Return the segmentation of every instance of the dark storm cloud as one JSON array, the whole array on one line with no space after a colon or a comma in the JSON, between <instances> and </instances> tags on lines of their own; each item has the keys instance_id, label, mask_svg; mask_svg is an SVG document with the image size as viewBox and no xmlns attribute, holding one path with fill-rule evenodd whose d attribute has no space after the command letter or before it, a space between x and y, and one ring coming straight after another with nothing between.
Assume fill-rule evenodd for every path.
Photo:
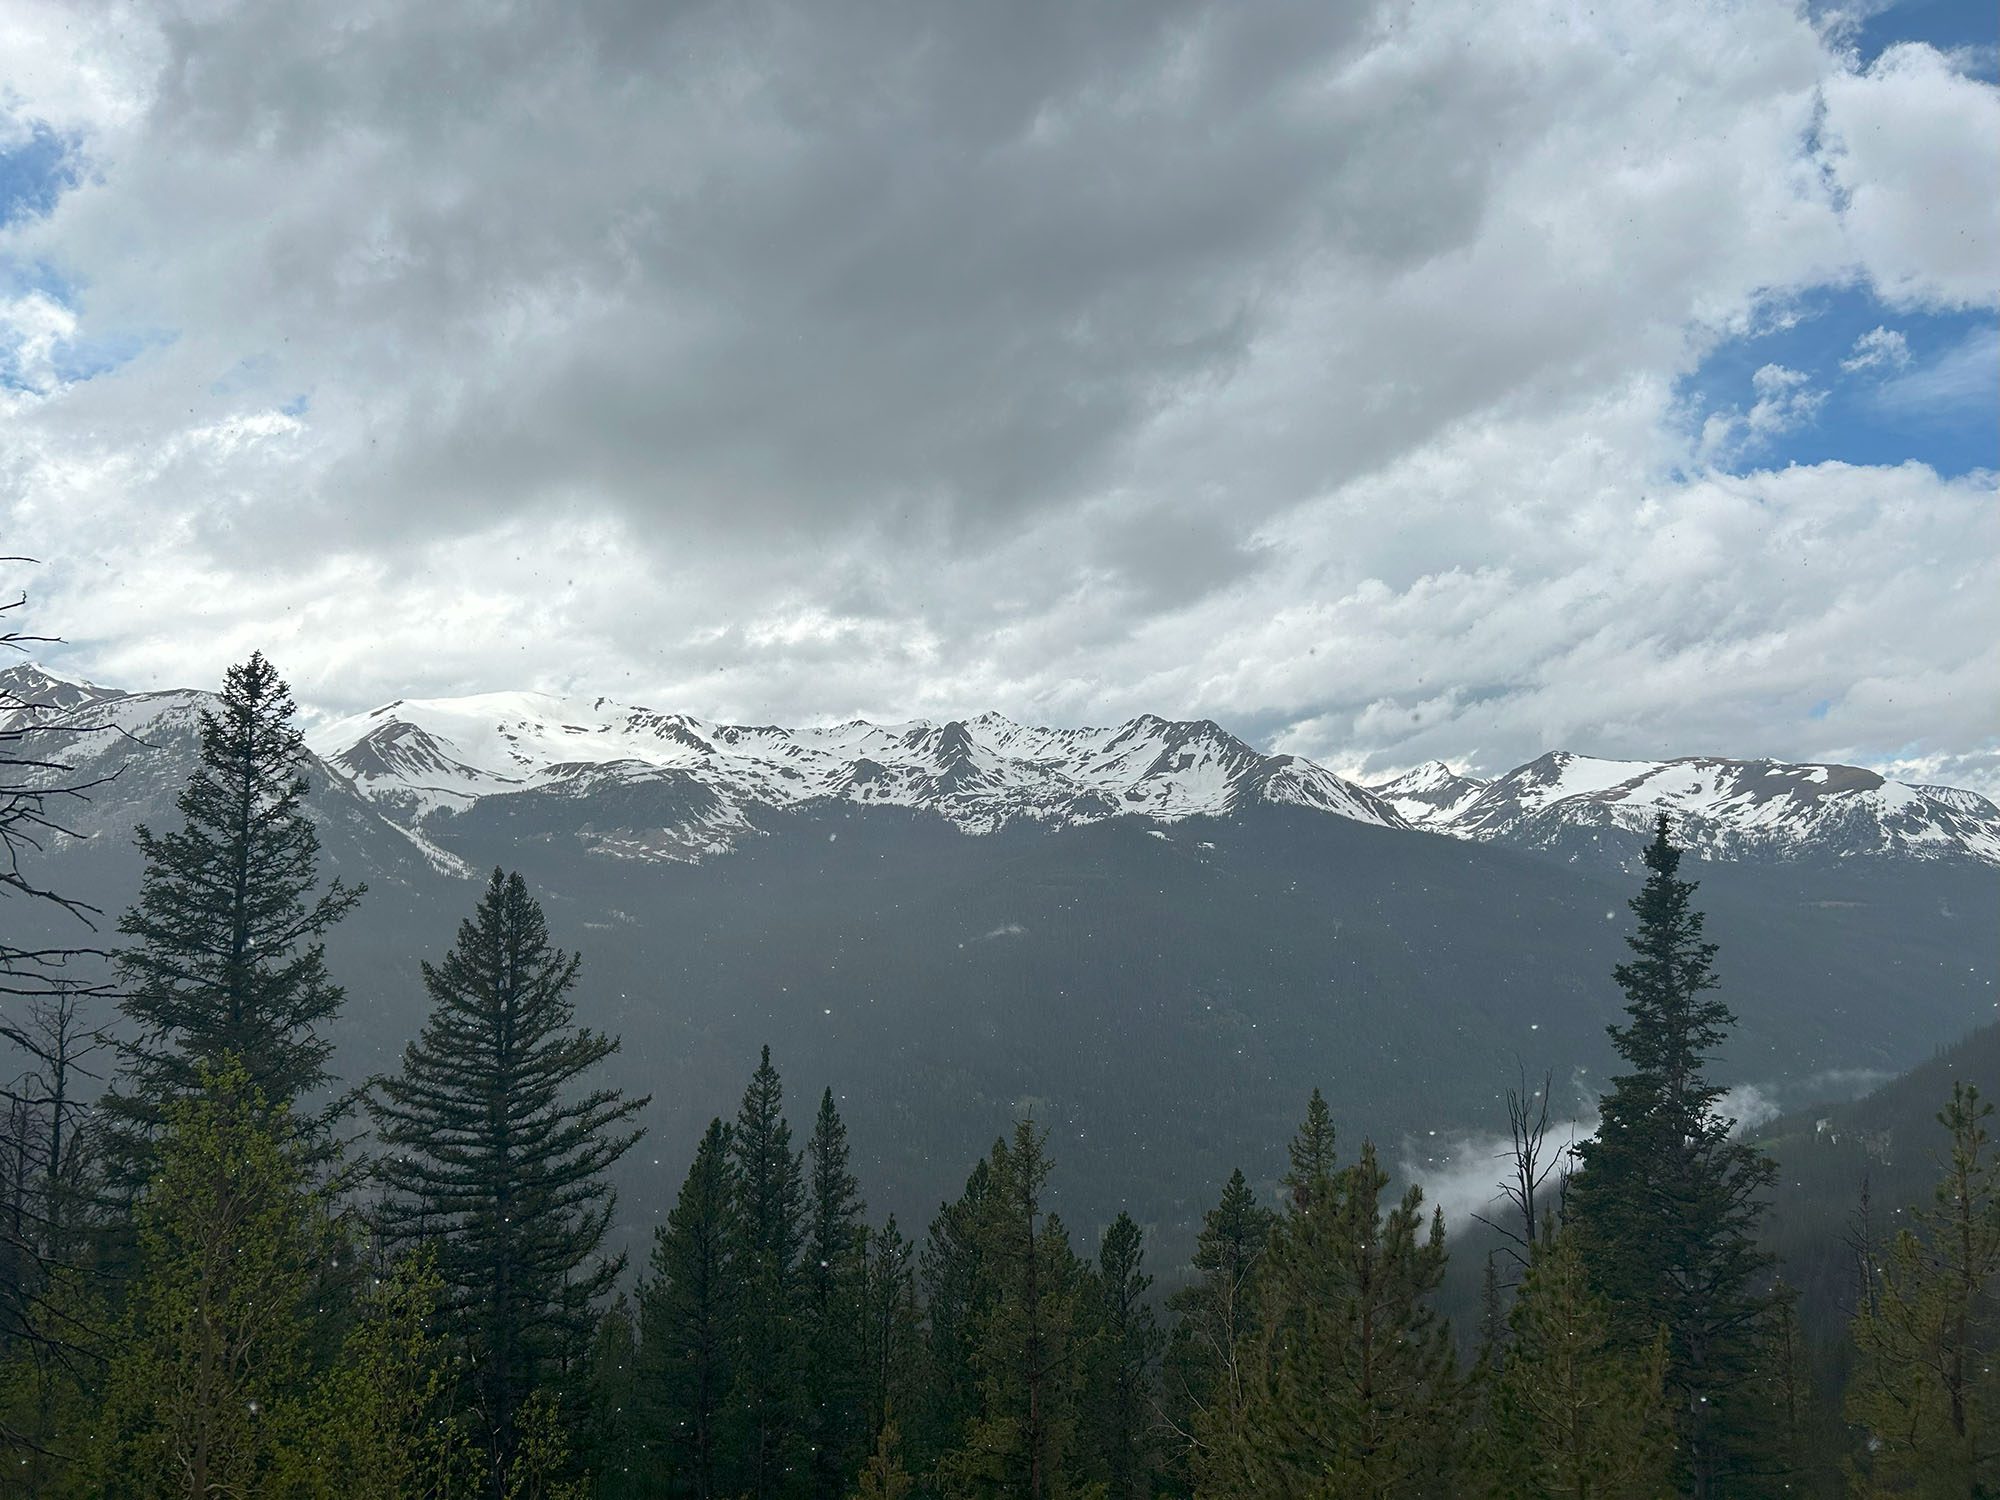
<instances>
[{"instance_id":1,"label":"dark storm cloud","mask_svg":"<svg viewBox=\"0 0 2000 1500\"><path fill-rule=\"evenodd\" d=\"M398 10L358 27L330 28L306 13L174 30L155 120L161 152L215 150L244 139L337 192L268 236L263 290L277 309L354 330L364 362L433 370L436 379L399 380L393 409L358 396L371 436L330 473L322 499L344 524L450 527L582 491L604 493L645 518L732 527L749 518L822 529L885 506L937 509L969 533L1103 485L1137 426L1229 371L1308 246L1346 239L1368 247L1392 224L1400 244L1464 230L1463 214L1363 213L1333 190L1350 151L1325 82L1369 35L1365 8L1119 7L586 7L575 23L548 10ZM361 168L344 193L335 168L349 158Z\"/></svg>"},{"instance_id":2,"label":"dark storm cloud","mask_svg":"<svg viewBox=\"0 0 2000 1500\"><path fill-rule=\"evenodd\" d=\"M1731 472L1734 457L1810 418L1823 384L1774 367L1728 430L1698 435L1673 393L1710 347L1788 314L1813 287L1865 286L1892 309L1991 307L2000 92L1928 48L1891 48L1868 64L1778 0L1676 7L1612 0L1579 13L1477 5L405 5L163 7L150 13L25 0L0 17L0 142L74 142L40 212L0 226L0 265L46 268L0 294L0 499L9 527L60 559L44 590L81 622L93 668L130 681L205 678L254 643L280 649L309 697L338 708L405 693L536 685L616 692L711 715L773 720L982 710L1098 721L1142 709L1221 717L1346 766L1384 769L1434 754L1502 766L1560 742L1615 754L1710 749L1984 765L1991 734L1973 686L1993 665L1991 475L1945 480L1918 466Z\"/></svg>"}]
</instances>

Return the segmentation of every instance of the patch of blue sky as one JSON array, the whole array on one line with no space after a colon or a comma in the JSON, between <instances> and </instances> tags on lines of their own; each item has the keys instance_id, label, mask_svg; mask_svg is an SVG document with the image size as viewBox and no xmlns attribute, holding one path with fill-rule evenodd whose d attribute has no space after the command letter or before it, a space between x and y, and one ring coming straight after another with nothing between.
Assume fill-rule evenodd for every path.
<instances>
[{"instance_id":1,"label":"patch of blue sky","mask_svg":"<svg viewBox=\"0 0 2000 1500\"><path fill-rule=\"evenodd\" d=\"M1958 55L1969 72L1992 81L2000 75L2000 15L1990 0L1891 0L1886 5L1879 2L1853 31L1852 40L1863 62L1870 63L1887 48L1901 42L1921 42Z\"/></svg>"},{"instance_id":2,"label":"patch of blue sky","mask_svg":"<svg viewBox=\"0 0 2000 1500\"><path fill-rule=\"evenodd\" d=\"M0 124L0 227L49 214L63 194L80 180L84 166L79 138L59 132L42 120ZM123 366L147 350L173 341L172 333L154 328L100 333L83 332L55 344L47 356L46 375L63 384L91 379ZM79 290L59 269L45 262L0 254L0 297L12 299L39 296L72 312L81 306ZM30 385L20 365L21 340L0 329L0 383L20 390Z\"/></svg>"},{"instance_id":3,"label":"patch of blue sky","mask_svg":"<svg viewBox=\"0 0 2000 1500\"><path fill-rule=\"evenodd\" d=\"M77 299L75 286L54 267L43 261L30 261L0 253L0 296L12 298L39 293L52 301L67 307L75 306Z\"/></svg>"},{"instance_id":4,"label":"patch of blue sky","mask_svg":"<svg viewBox=\"0 0 2000 1500\"><path fill-rule=\"evenodd\" d=\"M58 341L48 353L48 373L64 384L90 379L121 367L150 349L170 344L175 336L170 330L142 329L100 334L80 331L75 337ZM13 299L38 295L68 310L79 307L78 289L56 269L43 262L0 256L0 298ZM0 325L0 384L16 389L28 389L31 383L24 378L19 359L21 339Z\"/></svg>"},{"instance_id":5,"label":"patch of blue sky","mask_svg":"<svg viewBox=\"0 0 2000 1500\"><path fill-rule=\"evenodd\" d=\"M84 336L61 344L54 353L51 362L53 372L64 384L92 379L122 367L150 349L163 347L173 342L173 334L162 331L145 331L95 336Z\"/></svg>"},{"instance_id":6,"label":"patch of blue sky","mask_svg":"<svg viewBox=\"0 0 2000 1500\"><path fill-rule=\"evenodd\" d=\"M1752 331L1718 345L1679 386L1677 405L1695 434L1714 418L1732 424L1733 439L1715 456L1734 467L1777 467L1833 460L1859 465L1892 465L1915 459L1948 476L2000 468L2000 323L1991 312L1928 312L1891 308L1857 285L1810 292ZM1784 401L1762 428L1749 425L1750 415L1765 396ZM1795 375L1758 374L1770 367Z\"/></svg>"},{"instance_id":7,"label":"patch of blue sky","mask_svg":"<svg viewBox=\"0 0 2000 1500\"><path fill-rule=\"evenodd\" d=\"M51 211L61 194L78 181L81 164L77 139L57 132L44 121L33 121L20 134L0 138L0 227L24 218L44 216Z\"/></svg>"}]
</instances>

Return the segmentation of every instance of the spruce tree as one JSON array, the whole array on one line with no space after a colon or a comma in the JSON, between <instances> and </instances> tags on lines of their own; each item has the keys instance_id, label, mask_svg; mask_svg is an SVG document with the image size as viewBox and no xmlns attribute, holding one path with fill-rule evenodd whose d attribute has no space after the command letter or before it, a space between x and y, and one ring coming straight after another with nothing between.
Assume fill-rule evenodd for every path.
<instances>
[{"instance_id":1,"label":"spruce tree","mask_svg":"<svg viewBox=\"0 0 2000 1500\"><path fill-rule=\"evenodd\" d=\"M1283 1181L1295 1211L1310 1209L1315 1190L1323 1192L1334 1185L1339 1173L1336 1149L1336 1135L1328 1107L1319 1089L1315 1088L1309 1098L1306 1115L1299 1129L1288 1145L1289 1169Z\"/></svg>"},{"instance_id":2,"label":"spruce tree","mask_svg":"<svg viewBox=\"0 0 2000 1500\"><path fill-rule=\"evenodd\" d=\"M855 1500L908 1500L916 1488L916 1482L903 1467L900 1452L900 1435L893 1421L885 1423L876 1437L869 1457L861 1470L857 1484L852 1493Z\"/></svg>"},{"instance_id":3,"label":"spruce tree","mask_svg":"<svg viewBox=\"0 0 2000 1500\"><path fill-rule=\"evenodd\" d=\"M915 1291L912 1243L902 1234L893 1215L882 1228L868 1233L862 1271L862 1345L864 1431L871 1449L891 1419L891 1413L910 1407L919 1375L920 1317Z\"/></svg>"},{"instance_id":4,"label":"spruce tree","mask_svg":"<svg viewBox=\"0 0 2000 1500\"><path fill-rule=\"evenodd\" d=\"M1273 1229L1261 1271L1259 1325L1240 1357L1246 1394L1239 1412L1213 1409L1197 1432L1197 1495L1221 1497L1250 1492L1349 1498L1453 1496L1466 1403L1447 1329L1431 1305L1446 1262L1441 1215L1432 1214L1425 1234L1421 1192L1413 1186L1385 1217L1379 1199L1387 1180L1367 1142L1356 1164L1335 1174L1326 1158L1322 1112L1314 1109L1295 1143L1290 1208Z\"/></svg>"},{"instance_id":5,"label":"spruce tree","mask_svg":"<svg viewBox=\"0 0 2000 1500\"><path fill-rule=\"evenodd\" d=\"M995 1289L987 1272L984 1226L994 1182L990 1157L976 1163L959 1198L939 1209L930 1226L918 1263L924 1304L923 1380L908 1432L918 1469L928 1471L947 1453L959 1447L982 1408L975 1360L977 1340Z\"/></svg>"},{"instance_id":6,"label":"spruce tree","mask_svg":"<svg viewBox=\"0 0 2000 1500\"><path fill-rule=\"evenodd\" d=\"M801 1262L807 1224L802 1156L791 1148L792 1133L783 1113L783 1088L766 1046L745 1093L730 1142L736 1192L734 1264L740 1293L732 1407L735 1430L728 1444L739 1465L735 1486L754 1500L794 1493L803 1475L805 1455L802 1320L804 1291Z\"/></svg>"},{"instance_id":7,"label":"spruce tree","mask_svg":"<svg viewBox=\"0 0 2000 1500\"><path fill-rule=\"evenodd\" d=\"M981 1273L992 1287L975 1331L974 1367L979 1379L979 1412L960 1447L943 1465L955 1491L969 1496L1047 1500L1070 1493L1078 1473L1076 1328L1085 1279L1059 1219L1044 1202L1052 1164L1046 1153L1046 1135L1026 1119L1017 1123L1012 1142L995 1143L981 1226Z\"/></svg>"},{"instance_id":8,"label":"spruce tree","mask_svg":"<svg viewBox=\"0 0 2000 1500\"><path fill-rule=\"evenodd\" d=\"M588 1358L584 1420L577 1448L595 1500L626 1500L650 1493L646 1460L640 1446L644 1431L639 1403L638 1353L634 1313L622 1293L600 1318Z\"/></svg>"},{"instance_id":9,"label":"spruce tree","mask_svg":"<svg viewBox=\"0 0 2000 1500\"><path fill-rule=\"evenodd\" d=\"M1833 1485L1839 1467L1835 1456L1843 1443L1836 1410L1819 1400L1806 1333L1798 1314L1799 1293L1781 1278L1772 1291L1759 1337L1759 1365L1754 1379L1759 1409L1752 1438L1759 1457L1751 1475L1760 1493L1778 1495L1819 1492Z\"/></svg>"},{"instance_id":10,"label":"spruce tree","mask_svg":"<svg viewBox=\"0 0 2000 1500\"><path fill-rule=\"evenodd\" d=\"M1092 1477L1103 1484L1107 1500L1152 1500L1159 1468L1154 1429L1157 1368L1164 1339L1146 1296L1154 1278L1144 1272L1143 1234L1135 1221L1122 1211L1104 1231L1090 1285L1091 1346L1087 1363L1087 1389L1081 1431Z\"/></svg>"},{"instance_id":11,"label":"spruce tree","mask_svg":"<svg viewBox=\"0 0 2000 1500\"><path fill-rule=\"evenodd\" d=\"M647 1277L640 1290L639 1402L644 1445L650 1468L669 1477L665 1493L710 1500L722 1493L722 1432L736 1346L737 1279L731 1260L735 1238L729 1128L719 1117L710 1123L666 1223L656 1231Z\"/></svg>"},{"instance_id":12,"label":"spruce tree","mask_svg":"<svg viewBox=\"0 0 2000 1500\"><path fill-rule=\"evenodd\" d=\"M815 1500L840 1500L868 1449L863 1380L862 1295L866 1233L858 1184L848 1168L847 1134L828 1088L823 1094L808 1147L811 1201L804 1261L804 1380L808 1409L806 1432L810 1451L807 1492Z\"/></svg>"},{"instance_id":13,"label":"spruce tree","mask_svg":"<svg viewBox=\"0 0 2000 1500\"><path fill-rule=\"evenodd\" d=\"M129 943L116 957L125 992L120 1003L136 1034L126 1047L123 1075L103 1102L120 1147L123 1183L134 1188L147 1170L145 1144L173 1102L195 1092L202 1069L217 1067L226 1055L239 1058L256 1093L309 1137L321 1137L338 1108L307 1114L298 1107L302 1098L327 1082L328 1027L344 999L324 963L324 935L364 894L337 881L316 897L320 841L305 808L308 760L288 688L260 652L228 670L218 705L200 714L200 764L176 800L183 827L159 836L142 824L135 836L145 867L138 900L118 925Z\"/></svg>"},{"instance_id":14,"label":"spruce tree","mask_svg":"<svg viewBox=\"0 0 2000 1500\"><path fill-rule=\"evenodd\" d=\"M1237 1354L1249 1345L1256 1326L1256 1278L1276 1215L1258 1203L1240 1169L1233 1171L1216 1206L1205 1214L1192 1262L1198 1279L1167 1299L1174 1317L1165 1360L1166 1411L1177 1445L1175 1471L1185 1471L1200 1430L1230 1427L1240 1416L1244 1391Z\"/></svg>"},{"instance_id":15,"label":"spruce tree","mask_svg":"<svg viewBox=\"0 0 2000 1500\"><path fill-rule=\"evenodd\" d=\"M1673 1436L1662 1384L1663 1348L1658 1342L1644 1354L1630 1354L1612 1343L1609 1307L1589 1286L1574 1231L1543 1228L1508 1319L1512 1340L1508 1356L1495 1377L1490 1409L1477 1445L1484 1492L1499 1500L1536 1500L1549 1495L1571 1500L1666 1500L1673 1495L1671 1453Z\"/></svg>"},{"instance_id":16,"label":"spruce tree","mask_svg":"<svg viewBox=\"0 0 2000 1500\"><path fill-rule=\"evenodd\" d=\"M593 1305L621 1273L625 1258L599 1254L616 1203L605 1172L644 1133L627 1122L647 1102L604 1087L580 1092L581 1080L619 1046L616 1040L576 1026L571 998L581 960L552 946L543 915L521 877L496 870L473 916L461 924L455 946L441 962L421 968L433 1008L397 1075L379 1080L372 1107L383 1152L378 1169L389 1191L390 1235L433 1242L448 1315L468 1357L470 1393L481 1419L495 1492L515 1464L523 1411L540 1386L581 1365L594 1325Z\"/></svg>"},{"instance_id":17,"label":"spruce tree","mask_svg":"<svg viewBox=\"0 0 2000 1500\"><path fill-rule=\"evenodd\" d=\"M1931 1208L1910 1211L1915 1223L1895 1237L1872 1302L1859 1307L1851 1328L1858 1361L1847 1397L1847 1418L1869 1435L1856 1490L1861 1494L1981 1497L2000 1494L2000 1153L1994 1153L1986 1124L1994 1111L1973 1086L1960 1082L1938 1120L1950 1134L1950 1153Z\"/></svg>"},{"instance_id":18,"label":"spruce tree","mask_svg":"<svg viewBox=\"0 0 2000 1500\"><path fill-rule=\"evenodd\" d=\"M273 1418L305 1390L315 1204L283 1106L271 1108L240 1063L226 1057L220 1067L198 1071L187 1095L167 1103L158 1142L157 1171L137 1204L139 1267L116 1338L90 1463L92 1492L110 1498L265 1493L279 1474L285 1429Z\"/></svg>"},{"instance_id":19,"label":"spruce tree","mask_svg":"<svg viewBox=\"0 0 2000 1500\"><path fill-rule=\"evenodd\" d=\"M1597 1137L1577 1147L1584 1168L1570 1185L1569 1204L1593 1287L1612 1309L1614 1336L1629 1353L1646 1350L1661 1327L1667 1335L1666 1383L1680 1429L1680 1463L1697 1498L1726 1493L1732 1477L1755 1465L1752 1396L1769 1258L1756 1245L1757 1228L1774 1168L1767 1157L1730 1136L1734 1123L1715 1112L1722 1091L1705 1072L1735 1017L1715 996L1714 944L1704 940L1704 916L1691 904L1696 884L1678 877L1681 857L1663 814L1644 858L1650 875L1631 905L1638 928L1627 940L1633 957L1615 969L1630 1021L1609 1031L1627 1068L1603 1099Z\"/></svg>"}]
</instances>

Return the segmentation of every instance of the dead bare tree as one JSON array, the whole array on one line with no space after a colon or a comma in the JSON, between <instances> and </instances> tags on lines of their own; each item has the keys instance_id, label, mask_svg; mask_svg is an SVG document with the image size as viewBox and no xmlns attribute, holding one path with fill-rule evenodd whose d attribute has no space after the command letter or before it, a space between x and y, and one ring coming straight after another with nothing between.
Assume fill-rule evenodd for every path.
<instances>
[{"instance_id":1,"label":"dead bare tree","mask_svg":"<svg viewBox=\"0 0 2000 1500\"><path fill-rule=\"evenodd\" d=\"M66 811L91 802L92 794L114 780L118 773L81 777L62 752L79 737L108 731L106 725L82 721L32 697L0 687L0 894L46 905L77 921L94 939L99 908L44 885L28 866L54 837L81 838L88 836L65 820ZM77 971L106 958L105 950L89 938L77 943L19 943L0 935L0 998L45 998L65 984L74 992L109 995L109 978L77 982ZM24 656L32 645L58 639L13 628L13 616L26 605L27 595L0 601L0 647ZM10 1014L0 1010L0 1037L18 1041ZM0 563L33 563L34 558L0 557Z\"/></svg>"},{"instance_id":2,"label":"dead bare tree","mask_svg":"<svg viewBox=\"0 0 2000 1500\"><path fill-rule=\"evenodd\" d=\"M1548 1211L1544 1203L1545 1190L1568 1159L1567 1149L1550 1147L1552 1074L1546 1071L1541 1087L1531 1092L1523 1065L1518 1086L1508 1089L1506 1103L1511 1146L1500 1157L1508 1166L1497 1186L1509 1209L1499 1220L1480 1214L1474 1216L1501 1234L1508 1243L1505 1248L1518 1267L1525 1269L1531 1251L1541 1234Z\"/></svg>"},{"instance_id":3,"label":"dead bare tree","mask_svg":"<svg viewBox=\"0 0 2000 1500\"><path fill-rule=\"evenodd\" d=\"M66 754L81 736L116 731L18 684L0 685L0 895L55 914L55 928L74 924L76 939L16 937L37 925L33 920L10 921L0 939L0 1039L19 1053L25 1072L0 1096L0 1351L26 1353L46 1395L51 1377L80 1375L102 1330L86 1327L66 1301L47 1295L58 1277L76 1273L89 1164L79 1093L90 1055L105 1045L104 1035L86 1020L90 1001L114 995L104 947L97 940L99 908L47 885L31 866L55 839L89 836L67 819L118 774L84 775ZM27 595L0 600L0 650L21 654L57 639L13 627ZM0 1443L36 1460L51 1457L40 1431L9 1428L0 1429ZM0 557L0 563L32 563L34 558Z\"/></svg>"},{"instance_id":4,"label":"dead bare tree","mask_svg":"<svg viewBox=\"0 0 2000 1500\"><path fill-rule=\"evenodd\" d=\"M90 1022L79 987L61 982L51 995L30 1001L26 1025L18 1028L14 1044L26 1055L27 1071L4 1091L8 1106L29 1110L35 1139L28 1155L28 1194L33 1221L42 1234L47 1255L63 1256L88 1198L83 1182L87 1146L82 1126L90 1110L82 1095L85 1082L101 1079L88 1065L89 1059L112 1044L108 1032Z\"/></svg>"}]
</instances>

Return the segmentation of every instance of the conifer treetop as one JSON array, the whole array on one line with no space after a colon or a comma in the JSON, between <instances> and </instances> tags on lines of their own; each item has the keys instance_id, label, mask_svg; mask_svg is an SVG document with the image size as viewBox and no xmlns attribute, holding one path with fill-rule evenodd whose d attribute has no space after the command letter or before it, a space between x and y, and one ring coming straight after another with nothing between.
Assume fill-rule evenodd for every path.
<instances>
[{"instance_id":1,"label":"conifer treetop","mask_svg":"<svg viewBox=\"0 0 2000 1500\"><path fill-rule=\"evenodd\" d=\"M320 840L306 809L308 755L288 688L268 659L257 653L228 670L217 705L200 716L200 761L176 800L183 826L160 835L142 824L134 835L145 866L139 898L118 924L128 943L117 959L127 993L121 1005L138 1034L126 1053L126 1077L107 1099L113 1121L140 1138L158 1128L165 1103L198 1090L200 1069L232 1053L272 1106L289 1106L326 1082L331 1043L324 1033L345 998L325 967L324 934L357 903L365 889L336 880L316 897ZM296 1121L307 1134L322 1129L340 1109Z\"/></svg>"}]
</instances>

